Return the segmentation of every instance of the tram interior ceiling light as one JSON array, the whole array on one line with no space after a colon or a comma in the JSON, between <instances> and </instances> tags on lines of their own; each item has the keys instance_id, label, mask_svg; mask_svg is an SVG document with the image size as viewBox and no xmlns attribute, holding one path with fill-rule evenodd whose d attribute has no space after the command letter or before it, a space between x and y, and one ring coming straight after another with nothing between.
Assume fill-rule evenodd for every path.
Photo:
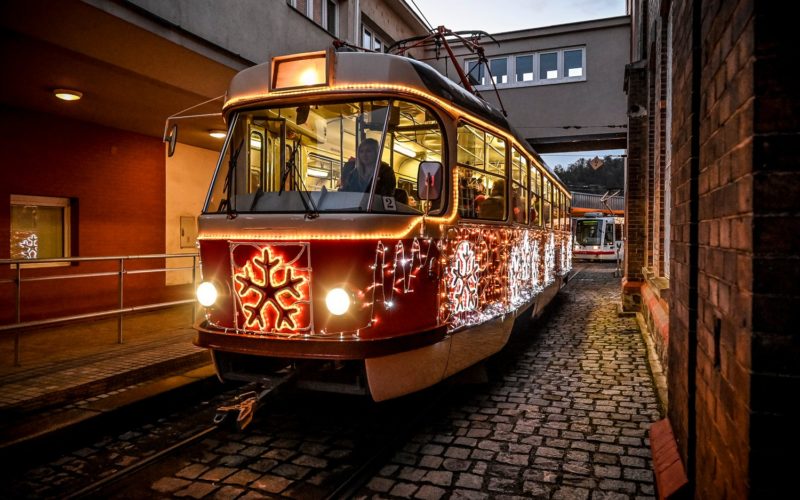
<instances>
[{"instance_id":1,"label":"tram interior ceiling light","mask_svg":"<svg viewBox=\"0 0 800 500\"><path fill-rule=\"evenodd\" d=\"M395 152L402 154L411 158L415 158L417 153L412 149L397 143L392 146Z\"/></svg>"},{"instance_id":2,"label":"tram interior ceiling light","mask_svg":"<svg viewBox=\"0 0 800 500\"><path fill-rule=\"evenodd\" d=\"M53 94L58 98L65 101L74 101L82 99L82 92L75 90L58 88L53 90Z\"/></svg>"},{"instance_id":3,"label":"tram interior ceiling light","mask_svg":"<svg viewBox=\"0 0 800 500\"><path fill-rule=\"evenodd\" d=\"M226 134L226 132L221 130L209 130L209 135L214 138L219 139L225 138Z\"/></svg>"}]
</instances>

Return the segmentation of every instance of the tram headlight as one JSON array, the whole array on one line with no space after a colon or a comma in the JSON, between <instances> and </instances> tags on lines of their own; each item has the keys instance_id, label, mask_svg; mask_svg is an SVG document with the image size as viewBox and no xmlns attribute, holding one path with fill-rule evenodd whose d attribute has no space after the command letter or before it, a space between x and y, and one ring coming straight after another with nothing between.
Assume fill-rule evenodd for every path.
<instances>
[{"instance_id":1,"label":"tram headlight","mask_svg":"<svg viewBox=\"0 0 800 500\"><path fill-rule=\"evenodd\" d=\"M212 306L215 302L218 296L218 292L215 286L210 282L202 282L197 288L196 292L197 298L201 305L208 307Z\"/></svg>"},{"instance_id":2,"label":"tram headlight","mask_svg":"<svg viewBox=\"0 0 800 500\"><path fill-rule=\"evenodd\" d=\"M340 316L346 313L350 307L352 302L350 294L344 288L333 288L328 293L326 297L326 305L330 313L337 316Z\"/></svg>"}]
</instances>

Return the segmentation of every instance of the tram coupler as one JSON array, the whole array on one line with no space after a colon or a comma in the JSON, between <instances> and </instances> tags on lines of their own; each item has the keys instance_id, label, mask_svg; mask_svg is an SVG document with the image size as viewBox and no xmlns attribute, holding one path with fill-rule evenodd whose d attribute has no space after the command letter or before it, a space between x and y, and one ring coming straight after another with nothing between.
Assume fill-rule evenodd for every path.
<instances>
[{"instance_id":1,"label":"tram coupler","mask_svg":"<svg viewBox=\"0 0 800 500\"><path fill-rule=\"evenodd\" d=\"M213 420L214 424L219 425L231 420L227 417L233 413L237 413L235 424L238 430L243 430L251 423L256 410L262 405L265 397L298 375L298 369L290 369L274 377L264 377L257 382L257 389L246 392L235 397L231 404L219 406Z\"/></svg>"}]
</instances>

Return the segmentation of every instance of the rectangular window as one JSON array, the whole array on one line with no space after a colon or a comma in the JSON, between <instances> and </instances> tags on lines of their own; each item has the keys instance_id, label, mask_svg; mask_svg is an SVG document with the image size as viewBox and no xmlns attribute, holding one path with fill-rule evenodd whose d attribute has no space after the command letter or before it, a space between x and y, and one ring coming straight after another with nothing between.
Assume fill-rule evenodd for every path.
<instances>
[{"instance_id":1,"label":"rectangular window","mask_svg":"<svg viewBox=\"0 0 800 500\"><path fill-rule=\"evenodd\" d=\"M550 52L548 53L543 53L539 55L539 73L541 79L558 79L558 52Z\"/></svg>"},{"instance_id":2,"label":"rectangular window","mask_svg":"<svg viewBox=\"0 0 800 500\"><path fill-rule=\"evenodd\" d=\"M542 208L541 196L542 188L542 174L533 163L531 166L531 189L530 187L531 195L531 217L530 217L532 224L538 226L542 225L542 218L541 220Z\"/></svg>"},{"instance_id":3,"label":"rectangular window","mask_svg":"<svg viewBox=\"0 0 800 500\"><path fill-rule=\"evenodd\" d=\"M575 50L570 50L564 51L564 77L570 78L583 76L583 52L580 48Z\"/></svg>"},{"instance_id":4,"label":"rectangular window","mask_svg":"<svg viewBox=\"0 0 800 500\"><path fill-rule=\"evenodd\" d=\"M495 84L504 84L508 83L508 62L506 58L502 58L500 59L492 59L489 64L493 80Z\"/></svg>"},{"instance_id":5,"label":"rectangular window","mask_svg":"<svg viewBox=\"0 0 800 500\"><path fill-rule=\"evenodd\" d=\"M512 220L519 223L527 224L528 220L528 180L529 174L528 159L519 152L516 148L512 148L511 166L512 174Z\"/></svg>"},{"instance_id":6,"label":"rectangular window","mask_svg":"<svg viewBox=\"0 0 800 500\"><path fill-rule=\"evenodd\" d=\"M467 65L466 69L467 71L467 76L469 80L472 85L486 85L485 75L485 67L476 60L471 61L467 61Z\"/></svg>"},{"instance_id":7,"label":"rectangular window","mask_svg":"<svg viewBox=\"0 0 800 500\"><path fill-rule=\"evenodd\" d=\"M533 55L527 55L523 56L517 56L515 60L516 66L516 82L526 82L533 81L534 77L533 66Z\"/></svg>"},{"instance_id":8,"label":"rectangular window","mask_svg":"<svg viewBox=\"0 0 800 500\"><path fill-rule=\"evenodd\" d=\"M70 199L64 198L11 195L10 246L10 258L31 260L66 257L70 257Z\"/></svg>"},{"instance_id":9,"label":"rectangular window","mask_svg":"<svg viewBox=\"0 0 800 500\"><path fill-rule=\"evenodd\" d=\"M461 123L458 128L458 153L457 157L459 181L459 212L463 217L478 218L490 220L506 220L506 204L508 189L506 185L506 144L504 139L473 126Z\"/></svg>"},{"instance_id":10,"label":"rectangular window","mask_svg":"<svg viewBox=\"0 0 800 500\"><path fill-rule=\"evenodd\" d=\"M326 11L325 14L325 24L326 30L330 33L334 35L338 35L337 17L338 19L338 4L333 0L325 0Z\"/></svg>"},{"instance_id":11,"label":"rectangular window","mask_svg":"<svg viewBox=\"0 0 800 500\"><path fill-rule=\"evenodd\" d=\"M370 31L364 28L363 33L362 47L367 49L371 49L372 47L372 35Z\"/></svg>"}]
</instances>

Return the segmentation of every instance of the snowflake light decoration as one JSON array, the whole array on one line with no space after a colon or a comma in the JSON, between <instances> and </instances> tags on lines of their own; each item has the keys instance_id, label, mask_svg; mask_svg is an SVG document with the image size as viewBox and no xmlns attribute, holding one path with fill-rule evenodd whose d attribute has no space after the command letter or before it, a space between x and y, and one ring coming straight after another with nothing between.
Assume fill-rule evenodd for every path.
<instances>
[{"instance_id":1,"label":"snowflake light decoration","mask_svg":"<svg viewBox=\"0 0 800 500\"><path fill-rule=\"evenodd\" d=\"M240 309L244 320L242 325L245 329L270 333L295 333L311 330L310 291L310 269L308 265L308 253L306 245L265 245L259 246L247 244L235 246L232 250L233 272L233 283ZM236 266L237 249L242 253L255 246L258 250L240 267ZM292 251L296 252L292 259L287 261L287 254L291 255Z\"/></svg>"},{"instance_id":2,"label":"snowflake light decoration","mask_svg":"<svg viewBox=\"0 0 800 500\"><path fill-rule=\"evenodd\" d=\"M456 314L477 309L478 305L478 295L479 267L474 249L469 241L460 241L456 248L454 258L448 273L448 281L449 299L452 306L452 312Z\"/></svg>"},{"instance_id":3,"label":"snowflake light decoration","mask_svg":"<svg viewBox=\"0 0 800 500\"><path fill-rule=\"evenodd\" d=\"M554 235L552 232L548 234L545 246L545 255L544 278L545 286L549 285L555 281L555 268L556 252Z\"/></svg>"}]
</instances>

